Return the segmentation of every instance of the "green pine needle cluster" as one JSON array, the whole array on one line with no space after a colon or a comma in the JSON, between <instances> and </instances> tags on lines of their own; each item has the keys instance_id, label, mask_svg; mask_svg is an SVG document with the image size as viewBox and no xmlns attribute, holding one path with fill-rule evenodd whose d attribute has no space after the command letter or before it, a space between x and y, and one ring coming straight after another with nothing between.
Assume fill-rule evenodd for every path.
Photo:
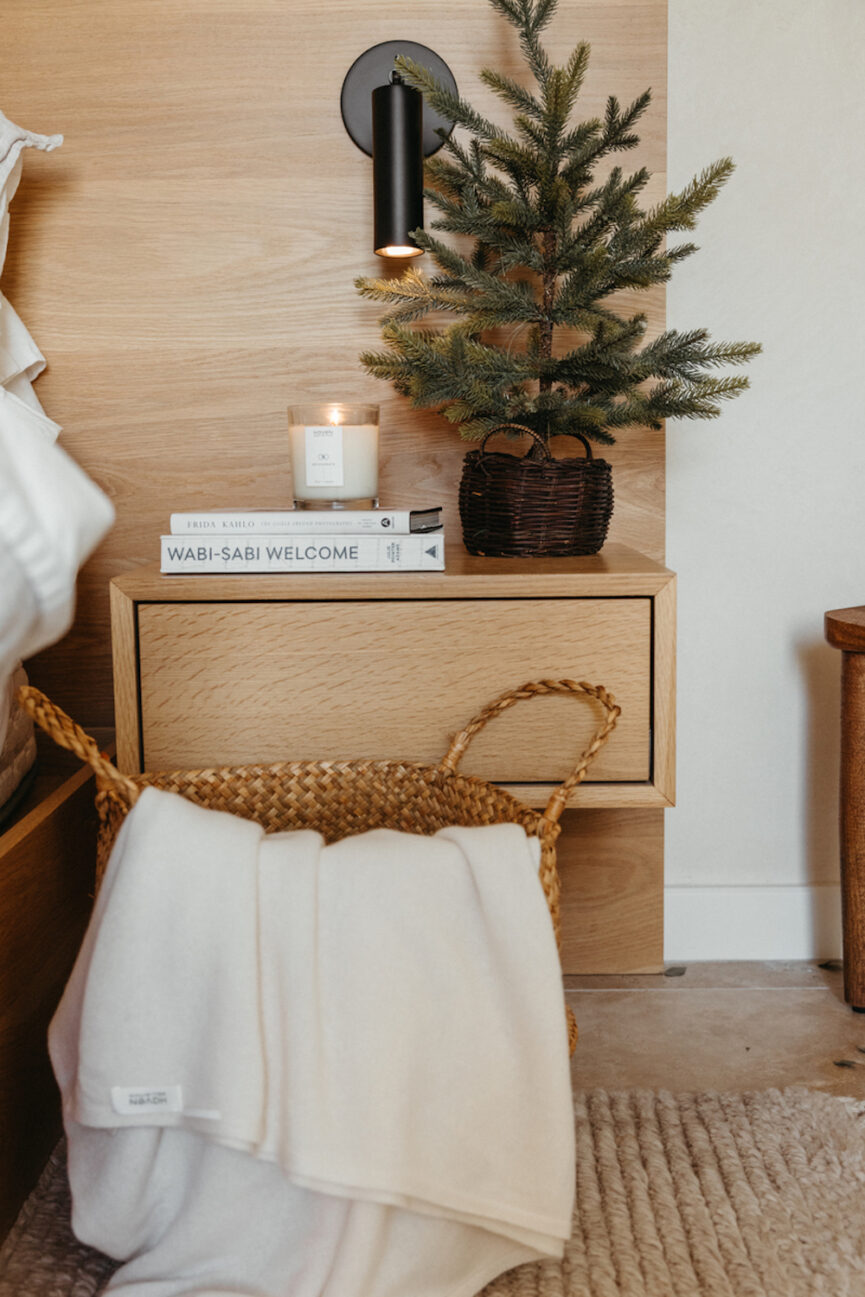
<instances>
[{"instance_id":1,"label":"green pine needle cluster","mask_svg":"<svg viewBox=\"0 0 865 1297\"><path fill-rule=\"evenodd\" d=\"M706 330L668 331L648 342L646 315L622 316L611 297L621 290L647 289L670 278L673 266L698 250L691 241L667 244L668 237L694 228L698 215L717 195L734 168L724 157L653 208L643 209L638 200L651 175L645 167L628 174L615 164L602 180L594 178L599 161L639 144L634 128L650 103L649 90L624 109L611 95L604 116L572 124L571 118L588 67L589 45L580 43L563 67L552 66L539 37L555 11L557 0L489 0L517 31L534 90L489 68L480 73L484 82L513 110L512 130L502 130L409 59L396 60L402 79L422 92L428 104L465 133L467 144L455 132L426 164L426 198L438 211L431 229L457 236L462 252L425 230L413 231L415 242L434 259L438 272L429 278L412 265L397 279L359 278L358 292L388 307L381 323L384 350L363 352L360 362L376 377L387 380L417 408L437 409L471 441L498 425L514 421L534 428L544 439L564 433L611 444L615 430L631 425L659 426L665 417L714 418L721 403L749 386L746 376L717 376L718 367L743 364L761 350L759 343L712 343ZM448 326L422 327L417 323L436 313L456 317Z\"/></svg>"}]
</instances>

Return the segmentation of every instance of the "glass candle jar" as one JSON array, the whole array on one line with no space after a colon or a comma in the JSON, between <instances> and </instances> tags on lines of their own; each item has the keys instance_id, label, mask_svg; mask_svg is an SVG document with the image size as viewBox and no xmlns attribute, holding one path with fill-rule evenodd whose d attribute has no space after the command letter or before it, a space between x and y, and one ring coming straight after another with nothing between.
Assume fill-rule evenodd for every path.
<instances>
[{"instance_id":1,"label":"glass candle jar","mask_svg":"<svg viewBox=\"0 0 865 1297\"><path fill-rule=\"evenodd\" d=\"M295 508L301 509L364 509L378 507L379 406L375 405L353 405L336 402L295 405L288 410L290 448Z\"/></svg>"}]
</instances>

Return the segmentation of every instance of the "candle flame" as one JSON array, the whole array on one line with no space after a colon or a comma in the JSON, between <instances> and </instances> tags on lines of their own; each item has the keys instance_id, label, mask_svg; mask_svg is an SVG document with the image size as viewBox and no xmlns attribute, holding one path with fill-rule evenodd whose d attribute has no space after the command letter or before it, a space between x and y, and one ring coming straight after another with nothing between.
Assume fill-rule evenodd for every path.
<instances>
[{"instance_id":1,"label":"candle flame","mask_svg":"<svg viewBox=\"0 0 865 1297\"><path fill-rule=\"evenodd\" d=\"M337 426L341 424L341 412L336 406L330 411L329 422L331 426Z\"/></svg>"}]
</instances>

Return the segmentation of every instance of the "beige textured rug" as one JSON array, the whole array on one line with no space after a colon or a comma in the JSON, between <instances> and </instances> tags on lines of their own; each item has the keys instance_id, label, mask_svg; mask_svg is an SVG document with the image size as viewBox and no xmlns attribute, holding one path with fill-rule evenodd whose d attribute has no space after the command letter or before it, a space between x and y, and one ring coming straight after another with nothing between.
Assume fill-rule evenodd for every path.
<instances>
[{"instance_id":1,"label":"beige textured rug","mask_svg":"<svg viewBox=\"0 0 865 1297\"><path fill-rule=\"evenodd\" d=\"M564 1262L519 1267L486 1287L482 1297L863 1297L865 1293L865 1104L801 1090L773 1091L736 1095L596 1091L576 1097L577 1195L573 1234ZM0 1297L92 1297L103 1289L113 1269L111 1262L76 1243L71 1235L62 1155L56 1154L0 1253Z\"/></svg>"}]
</instances>

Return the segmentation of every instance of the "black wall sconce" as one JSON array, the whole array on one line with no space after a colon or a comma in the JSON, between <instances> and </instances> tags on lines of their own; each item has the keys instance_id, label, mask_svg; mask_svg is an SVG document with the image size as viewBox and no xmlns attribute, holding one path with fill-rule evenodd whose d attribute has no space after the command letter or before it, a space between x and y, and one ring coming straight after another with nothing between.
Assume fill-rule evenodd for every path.
<instances>
[{"instance_id":1,"label":"black wall sconce","mask_svg":"<svg viewBox=\"0 0 865 1297\"><path fill-rule=\"evenodd\" d=\"M428 70L440 82L456 93L456 82L448 66L431 49L411 41L387 41L368 49L354 61L344 80L341 95L341 113L347 132L358 147L373 159L374 214L374 251L382 257L404 258L422 254L410 236L410 231L423 226L423 159L435 153L444 142L439 129L450 135L454 124L424 106L421 93L403 82L393 66L397 55L405 55Z\"/></svg>"}]
</instances>

